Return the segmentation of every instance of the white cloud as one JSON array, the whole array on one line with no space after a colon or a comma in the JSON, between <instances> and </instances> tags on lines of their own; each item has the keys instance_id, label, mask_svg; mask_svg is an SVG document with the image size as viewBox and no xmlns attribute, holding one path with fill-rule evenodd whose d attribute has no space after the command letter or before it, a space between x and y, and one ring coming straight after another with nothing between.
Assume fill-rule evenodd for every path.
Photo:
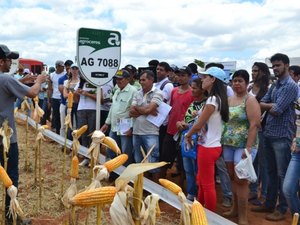
<instances>
[{"instance_id":1,"label":"white cloud","mask_svg":"<svg viewBox=\"0 0 300 225\"><path fill-rule=\"evenodd\" d=\"M279 0L252 1L224 0L214 0L210 1L200 0L163 0L142 1L138 0L94 0L90 1L72 0L54 0L46 2L37 0L14 0L10 1L0 1L1 25L0 42L8 45L10 49L17 50L21 53L21 57L34 58L42 61L51 66L58 59L74 59L76 52L76 37L78 28L85 27L114 30L120 31L122 36L122 66L128 63L138 66L146 66L149 60L155 58L161 61L166 61L171 64L184 65L192 61L196 58L205 61L230 61L237 60L239 68L249 68L254 61L261 61L277 52L285 53L292 57L300 56L300 50L297 38L300 34L298 27L300 4L298 0L283 1Z\"/></svg>"}]
</instances>

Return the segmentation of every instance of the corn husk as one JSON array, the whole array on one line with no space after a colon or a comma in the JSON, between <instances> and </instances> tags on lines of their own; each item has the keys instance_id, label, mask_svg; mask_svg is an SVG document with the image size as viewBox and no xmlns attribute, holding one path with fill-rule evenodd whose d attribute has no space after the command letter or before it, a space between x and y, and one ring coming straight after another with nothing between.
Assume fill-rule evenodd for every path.
<instances>
[{"instance_id":1,"label":"corn husk","mask_svg":"<svg viewBox=\"0 0 300 225\"><path fill-rule=\"evenodd\" d=\"M8 124L8 120L4 120L3 124L2 122L2 127L0 129L0 136L2 136L2 139L3 149L6 154L8 154L10 145L10 139L13 134L13 130Z\"/></svg>"},{"instance_id":2,"label":"corn husk","mask_svg":"<svg viewBox=\"0 0 300 225\"><path fill-rule=\"evenodd\" d=\"M41 118L44 114L43 108L42 110L38 104L38 97L36 101L36 98L34 98L34 102L35 108L34 106L32 117L35 122L39 123Z\"/></svg>"},{"instance_id":3,"label":"corn husk","mask_svg":"<svg viewBox=\"0 0 300 225\"><path fill-rule=\"evenodd\" d=\"M155 169L166 165L168 163L164 162L159 162L155 163L134 163L127 166L120 176L116 179L115 183L117 190L123 190L127 185L130 181L130 180L134 179L137 175L153 169Z\"/></svg>"},{"instance_id":4,"label":"corn husk","mask_svg":"<svg viewBox=\"0 0 300 225\"><path fill-rule=\"evenodd\" d=\"M77 155L80 147L80 143L78 139L79 139L79 138L73 130L72 135L73 139L72 146L72 154L73 156Z\"/></svg>"},{"instance_id":5,"label":"corn husk","mask_svg":"<svg viewBox=\"0 0 300 225\"><path fill-rule=\"evenodd\" d=\"M181 224L186 225L191 225L191 206L187 201L186 197L183 192L181 192L178 194L178 198L181 203Z\"/></svg>"},{"instance_id":6,"label":"corn husk","mask_svg":"<svg viewBox=\"0 0 300 225\"><path fill-rule=\"evenodd\" d=\"M92 138L92 142L88 150L88 154L92 159L93 157L94 162L97 164L99 158L100 150L100 146L103 141L105 137L105 134L102 132L98 130L97 130L93 132ZM93 164L92 166L94 166Z\"/></svg>"},{"instance_id":7,"label":"corn husk","mask_svg":"<svg viewBox=\"0 0 300 225\"><path fill-rule=\"evenodd\" d=\"M156 210L157 204L153 207L156 197L152 199L150 197L145 199L147 207L145 210L145 204L139 196L134 197L134 192L138 191L139 187L132 190L132 188L128 186L129 181L133 180L135 177L138 182L138 175L140 175L147 171L161 167L167 164L166 162L159 162L157 163L137 163L128 165L119 177L116 179L115 184L116 187L119 192L115 197L114 201L111 206L110 210L110 214L114 225L133 225L137 222L143 225L155 225L155 215L150 215L154 207ZM140 205L138 212L136 210L137 201Z\"/></svg>"},{"instance_id":8,"label":"corn husk","mask_svg":"<svg viewBox=\"0 0 300 225\"><path fill-rule=\"evenodd\" d=\"M131 209L130 211L130 206L128 203L128 195L126 191L122 191L117 193L112 204L111 203L110 211L110 215L112 220L112 224L115 225L133 225L135 224L132 218Z\"/></svg>"},{"instance_id":9,"label":"corn husk","mask_svg":"<svg viewBox=\"0 0 300 225\"><path fill-rule=\"evenodd\" d=\"M28 101L28 99L25 95L24 99L21 104L21 111L24 112L28 110L30 110L31 106L30 108L30 105Z\"/></svg>"},{"instance_id":10,"label":"corn husk","mask_svg":"<svg viewBox=\"0 0 300 225\"><path fill-rule=\"evenodd\" d=\"M90 185L84 189L84 191L91 190L102 186L101 181L109 178L109 173L105 166L101 165L98 165L93 168L93 176L92 181Z\"/></svg>"},{"instance_id":11,"label":"corn husk","mask_svg":"<svg viewBox=\"0 0 300 225\"><path fill-rule=\"evenodd\" d=\"M146 208L141 223L143 225L155 225L156 223L156 217L160 215L160 211L158 202L159 200L159 196L156 194L151 194L146 197L144 201Z\"/></svg>"},{"instance_id":12,"label":"corn husk","mask_svg":"<svg viewBox=\"0 0 300 225\"><path fill-rule=\"evenodd\" d=\"M70 129L74 129L72 127L72 121L71 116L72 108L67 108L67 114L65 118L65 123L64 124L66 128L69 127Z\"/></svg>"},{"instance_id":13,"label":"corn husk","mask_svg":"<svg viewBox=\"0 0 300 225\"><path fill-rule=\"evenodd\" d=\"M18 189L13 185L7 189L7 193L10 197L11 198L10 202L9 211L9 216L10 214L15 222L18 214L21 218L24 214L24 212L23 212L17 199L17 197Z\"/></svg>"},{"instance_id":14,"label":"corn husk","mask_svg":"<svg viewBox=\"0 0 300 225\"><path fill-rule=\"evenodd\" d=\"M61 199L61 200L63 204L66 208L70 208L71 206L70 202L69 204L70 199L74 197L78 192L76 183L76 179L75 178L71 178L70 181L70 185L68 189L66 191L64 195Z\"/></svg>"}]
</instances>

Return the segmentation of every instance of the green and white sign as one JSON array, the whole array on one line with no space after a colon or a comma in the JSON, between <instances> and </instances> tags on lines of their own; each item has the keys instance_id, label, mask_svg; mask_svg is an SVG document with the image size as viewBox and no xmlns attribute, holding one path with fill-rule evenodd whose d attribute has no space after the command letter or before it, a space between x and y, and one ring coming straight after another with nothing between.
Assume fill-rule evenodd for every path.
<instances>
[{"instance_id":1,"label":"green and white sign","mask_svg":"<svg viewBox=\"0 0 300 225\"><path fill-rule=\"evenodd\" d=\"M77 55L78 65L82 74L88 82L98 87L101 86L110 81L117 71L120 65L121 55L121 35L118 31L102 30L86 28L80 28L78 32L77 39Z\"/></svg>"}]
</instances>

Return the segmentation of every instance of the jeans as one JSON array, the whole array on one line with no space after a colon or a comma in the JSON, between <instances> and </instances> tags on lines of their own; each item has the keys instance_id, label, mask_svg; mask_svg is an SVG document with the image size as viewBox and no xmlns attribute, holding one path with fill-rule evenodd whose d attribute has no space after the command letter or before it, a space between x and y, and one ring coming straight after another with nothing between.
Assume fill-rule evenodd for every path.
<instances>
[{"instance_id":1,"label":"jeans","mask_svg":"<svg viewBox=\"0 0 300 225\"><path fill-rule=\"evenodd\" d=\"M267 208L275 208L277 201L279 195L279 203L276 209L283 214L286 213L288 206L285 197L283 193L283 184L285 176L290 160L291 156L290 151L291 144L291 140L287 138L272 137L268 137L264 136L264 147L266 151L266 158L268 162L267 168L270 181L268 185L266 200L265 204Z\"/></svg>"},{"instance_id":2,"label":"jeans","mask_svg":"<svg viewBox=\"0 0 300 225\"><path fill-rule=\"evenodd\" d=\"M52 98L51 101L52 99L51 105L52 103L52 128L55 128L56 133L59 134L60 134L60 125L61 127L60 120L60 99L56 99Z\"/></svg>"},{"instance_id":3,"label":"jeans","mask_svg":"<svg viewBox=\"0 0 300 225\"><path fill-rule=\"evenodd\" d=\"M110 131L109 136L115 140L120 147L122 152L123 153L128 155L128 159L124 165L124 166L128 166L129 164L133 163L134 159L133 158L133 151L132 136L117 135L117 132ZM116 155L112 150L108 149L107 150L107 156L111 159L115 157L116 157Z\"/></svg>"},{"instance_id":4,"label":"jeans","mask_svg":"<svg viewBox=\"0 0 300 225\"><path fill-rule=\"evenodd\" d=\"M65 137L65 125L66 109L66 105L62 104L61 103L59 108L60 118L60 125L61 123L60 130L60 136Z\"/></svg>"},{"instance_id":5,"label":"jeans","mask_svg":"<svg viewBox=\"0 0 300 225\"><path fill-rule=\"evenodd\" d=\"M285 196L287 202L292 214L296 213L300 213L300 201L299 197L297 193L299 189L300 171L300 152L294 152L296 153L292 153L292 157L287 170L284 181L283 186L283 192ZM300 224L299 220L298 225Z\"/></svg>"},{"instance_id":6,"label":"jeans","mask_svg":"<svg viewBox=\"0 0 300 225\"><path fill-rule=\"evenodd\" d=\"M17 143L11 143L8 155L7 169L7 173L11 179L13 183L14 186L18 188L19 176L19 152ZM6 216L8 219L8 211L10 203L10 198L8 194L6 194L6 199L5 206ZM3 167L4 167L3 154L3 145L0 145L0 153L1 151L0 158L0 162Z\"/></svg>"},{"instance_id":7,"label":"jeans","mask_svg":"<svg viewBox=\"0 0 300 225\"><path fill-rule=\"evenodd\" d=\"M223 156L220 156L216 162L216 166L218 174L220 178L221 183L220 183L223 194L224 197L232 199L232 191L231 182L227 169Z\"/></svg>"},{"instance_id":8,"label":"jeans","mask_svg":"<svg viewBox=\"0 0 300 225\"><path fill-rule=\"evenodd\" d=\"M96 127L96 110L80 110L78 111L77 112L78 124L78 128L79 128L84 125L88 125L88 130L81 135L81 145L86 146L84 147L89 147L89 146L91 142L91 137L89 136L88 135L95 131Z\"/></svg>"},{"instance_id":9,"label":"jeans","mask_svg":"<svg viewBox=\"0 0 300 225\"><path fill-rule=\"evenodd\" d=\"M51 107L49 110L48 105L48 98L44 98L42 108L44 112L44 114L42 118L41 119L41 125L45 125L47 122L47 120L49 120L51 112Z\"/></svg>"},{"instance_id":10,"label":"jeans","mask_svg":"<svg viewBox=\"0 0 300 225\"><path fill-rule=\"evenodd\" d=\"M192 158L184 157L183 158L183 165L186 177L187 193L190 199L192 199L196 196L197 192L196 177L197 171L197 167L196 160Z\"/></svg>"},{"instance_id":11,"label":"jeans","mask_svg":"<svg viewBox=\"0 0 300 225\"><path fill-rule=\"evenodd\" d=\"M133 142L134 156L135 162L139 163L143 160L143 156L140 149L141 149L141 146L145 152L146 156L147 154L147 152L152 148L150 147L154 146L154 150L153 148L152 152L148 158L148 161L152 163L155 162L159 162L159 135L133 135ZM155 173L159 172L159 169L155 169L150 171L151 173Z\"/></svg>"},{"instance_id":12,"label":"jeans","mask_svg":"<svg viewBox=\"0 0 300 225\"><path fill-rule=\"evenodd\" d=\"M261 183L261 196L266 197L267 193L268 183L269 180L267 168L267 164L268 162L266 158L267 151L268 150L264 148L264 137L262 133L263 132L258 132L258 136L259 140L257 156L254 161L254 167L256 171L258 177L258 181L256 183L250 184L250 191L252 192L257 193L257 191L259 183ZM256 164L257 162L257 166Z\"/></svg>"}]
</instances>

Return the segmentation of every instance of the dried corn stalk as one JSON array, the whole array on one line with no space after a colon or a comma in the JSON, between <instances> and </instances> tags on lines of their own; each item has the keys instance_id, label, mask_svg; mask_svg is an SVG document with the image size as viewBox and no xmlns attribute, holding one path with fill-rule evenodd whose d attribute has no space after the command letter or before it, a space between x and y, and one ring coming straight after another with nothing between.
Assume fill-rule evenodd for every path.
<instances>
[{"instance_id":1,"label":"dried corn stalk","mask_svg":"<svg viewBox=\"0 0 300 225\"><path fill-rule=\"evenodd\" d=\"M28 103L28 99L25 95L24 99L21 104L21 109L26 115L26 122L25 120L26 126L25 141L26 145L25 150L25 171L28 171L29 170L28 155L28 132L29 128L28 124L29 112L28 110L30 110L30 104Z\"/></svg>"},{"instance_id":2,"label":"dried corn stalk","mask_svg":"<svg viewBox=\"0 0 300 225\"><path fill-rule=\"evenodd\" d=\"M44 130L48 128L47 124L39 127L36 139L36 149L35 166L35 183L38 180L39 188L39 208L41 208L42 200L42 177L41 170L42 166L41 157L41 146L42 140L45 141L45 139L43 135ZM37 175L39 178L40 179L37 179Z\"/></svg>"}]
</instances>

